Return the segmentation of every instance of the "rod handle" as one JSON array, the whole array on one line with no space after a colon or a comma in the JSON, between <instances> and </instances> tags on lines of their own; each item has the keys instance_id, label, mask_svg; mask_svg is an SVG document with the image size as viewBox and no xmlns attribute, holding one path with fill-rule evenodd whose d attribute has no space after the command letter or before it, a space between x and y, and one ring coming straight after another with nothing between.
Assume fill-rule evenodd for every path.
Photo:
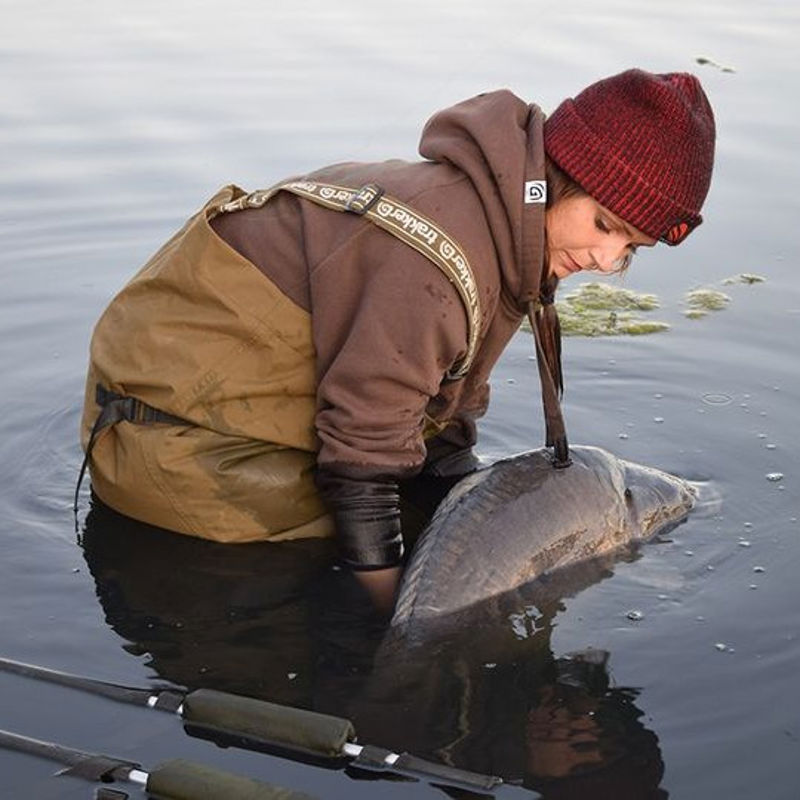
<instances>
[{"instance_id":1,"label":"rod handle","mask_svg":"<svg viewBox=\"0 0 800 800\"><path fill-rule=\"evenodd\" d=\"M147 794L159 800L219 800L224 797L239 800L315 800L309 795L291 790L181 759L175 759L159 765L149 772L146 788Z\"/></svg>"},{"instance_id":2,"label":"rod handle","mask_svg":"<svg viewBox=\"0 0 800 800\"><path fill-rule=\"evenodd\" d=\"M323 757L341 757L346 743L356 737L352 723L348 720L307 710L288 707L260 700L207 689L199 689L189 693L184 699L182 715L185 720L206 729L228 734L243 736L270 744L292 749L297 749Z\"/></svg>"}]
</instances>

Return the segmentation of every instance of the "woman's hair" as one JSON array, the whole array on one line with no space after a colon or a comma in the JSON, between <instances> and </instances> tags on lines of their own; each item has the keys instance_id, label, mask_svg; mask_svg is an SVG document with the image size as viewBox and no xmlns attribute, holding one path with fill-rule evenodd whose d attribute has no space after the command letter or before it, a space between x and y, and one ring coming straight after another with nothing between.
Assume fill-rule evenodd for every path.
<instances>
[{"instance_id":1,"label":"woman's hair","mask_svg":"<svg viewBox=\"0 0 800 800\"><path fill-rule=\"evenodd\" d=\"M549 209L559 201L566 198L576 196L586 195L587 193L580 185L570 177L548 156L546 156L546 167L547 193L546 208Z\"/></svg>"},{"instance_id":2,"label":"woman's hair","mask_svg":"<svg viewBox=\"0 0 800 800\"><path fill-rule=\"evenodd\" d=\"M583 188L566 174L550 157L545 155L545 174L547 185L546 210L550 210L558 202L569 197L578 197L587 194ZM546 296L553 297L558 283L557 279L549 275L549 251L545 246L544 259L544 268L542 279L541 291Z\"/></svg>"}]
</instances>

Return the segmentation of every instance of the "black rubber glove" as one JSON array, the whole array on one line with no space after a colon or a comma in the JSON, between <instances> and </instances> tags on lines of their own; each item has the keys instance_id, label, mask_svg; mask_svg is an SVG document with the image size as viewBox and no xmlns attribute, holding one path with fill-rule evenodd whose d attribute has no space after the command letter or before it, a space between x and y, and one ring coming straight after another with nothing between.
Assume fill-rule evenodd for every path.
<instances>
[{"instance_id":1,"label":"black rubber glove","mask_svg":"<svg viewBox=\"0 0 800 800\"><path fill-rule=\"evenodd\" d=\"M349 478L319 467L315 475L316 485L334 518L339 549L342 561L353 570L381 569L398 565L402 562L403 550L400 516L398 483L394 480L364 480Z\"/></svg>"},{"instance_id":2,"label":"black rubber glove","mask_svg":"<svg viewBox=\"0 0 800 800\"><path fill-rule=\"evenodd\" d=\"M404 481L400 484L401 504L403 515L403 532L407 547L414 543L435 512L440 503L448 493L462 478L476 470L480 463L470 448L457 448L434 440L436 447L429 450L429 457L420 473L413 478Z\"/></svg>"},{"instance_id":3,"label":"black rubber glove","mask_svg":"<svg viewBox=\"0 0 800 800\"><path fill-rule=\"evenodd\" d=\"M459 479L477 470L479 466L479 461L470 447L445 452L427 460L421 474L438 477Z\"/></svg>"}]
</instances>

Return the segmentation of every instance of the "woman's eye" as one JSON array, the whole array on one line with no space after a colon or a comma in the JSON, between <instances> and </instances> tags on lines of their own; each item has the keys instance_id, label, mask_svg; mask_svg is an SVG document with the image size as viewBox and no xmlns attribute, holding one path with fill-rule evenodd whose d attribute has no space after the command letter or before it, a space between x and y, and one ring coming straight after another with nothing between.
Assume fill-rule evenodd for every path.
<instances>
[{"instance_id":1,"label":"woman's eye","mask_svg":"<svg viewBox=\"0 0 800 800\"><path fill-rule=\"evenodd\" d=\"M595 222L597 229L605 233L610 233L610 228L600 217L596 217Z\"/></svg>"}]
</instances>

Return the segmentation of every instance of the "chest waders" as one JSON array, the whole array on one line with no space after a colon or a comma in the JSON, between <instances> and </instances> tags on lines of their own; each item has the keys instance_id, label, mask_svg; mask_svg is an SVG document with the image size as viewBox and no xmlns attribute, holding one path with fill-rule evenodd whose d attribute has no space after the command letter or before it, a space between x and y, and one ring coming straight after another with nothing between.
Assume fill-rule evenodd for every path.
<instances>
[{"instance_id":1,"label":"chest waders","mask_svg":"<svg viewBox=\"0 0 800 800\"><path fill-rule=\"evenodd\" d=\"M482 318L475 278L461 247L434 222L370 184L358 190L306 181L293 181L247 194L234 185L223 188L167 242L116 296L98 322L93 335L82 426L85 456L75 493L76 514L81 480L88 465L95 493L112 508L135 519L170 530L222 542L240 542L330 536L334 525L315 489L312 473L319 445L315 433L316 385L310 315L215 233L208 222L219 214L262 206L279 191L288 191L331 209L361 215L426 256L448 277L460 296L467 315L468 338L465 356L445 377L452 380L465 376L475 356ZM432 436L447 423L426 419L425 433Z\"/></svg>"}]
</instances>

